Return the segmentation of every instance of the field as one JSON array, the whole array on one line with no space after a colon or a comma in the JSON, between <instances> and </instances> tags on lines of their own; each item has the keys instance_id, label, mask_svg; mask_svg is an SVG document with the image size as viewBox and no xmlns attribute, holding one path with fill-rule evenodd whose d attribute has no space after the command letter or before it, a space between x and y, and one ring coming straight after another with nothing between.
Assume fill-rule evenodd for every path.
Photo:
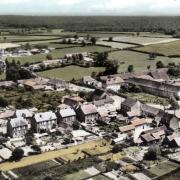
<instances>
[{"instance_id":1,"label":"field","mask_svg":"<svg viewBox=\"0 0 180 180\"><path fill-rule=\"evenodd\" d=\"M128 44L124 43L113 42L103 41L98 41L97 44L111 47L117 49L122 49L135 47L135 45Z\"/></svg>"},{"instance_id":2,"label":"field","mask_svg":"<svg viewBox=\"0 0 180 180\"><path fill-rule=\"evenodd\" d=\"M158 38L150 37L137 37L129 36L125 36L123 37L114 37L113 40L118 42L118 41L126 43L126 42L129 43L134 43L140 45L146 45L155 44L162 43L173 42L177 40L178 39L170 38L160 38L156 37Z\"/></svg>"},{"instance_id":3,"label":"field","mask_svg":"<svg viewBox=\"0 0 180 180\"><path fill-rule=\"evenodd\" d=\"M59 78L62 79L67 80L78 79L82 78L84 76L88 76L92 74L92 72L98 72L96 73L104 71L104 68L98 68L94 67L86 68L75 66L66 66L68 67L54 69L52 70L43 71L38 73L38 75L42 76L43 77Z\"/></svg>"},{"instance_id":4,"label":"field","mask_svg":"<svg viewBox=\"0 0 180 180\"><path fill-rule=\"evenodd\" d=\"M53 59L64 58L65 55L69 53L73 53L90 52L102 52L111 50L111 48L98 46L87 46L85 47L75 47L63 49L55 50L51 52L51 53L53 57ZM13 59L18 60L23 64L27 62L30 63L32 63L41 61L46 60L46 58L47 54L37 54L39 55L28 56L12 58L8 58L8 60L12 60Z\"/></svg>"},{"instance_id":5,"label":"field","mask_svg":"<svg viewBox=\"0 0 180 180\"><path fill-rule=\"evenodd\" d=\"M169 104L168 99L166 99L152 95L144 93L129 93L125 94L129 97L130 97L134 99L136 99L144 103L157 104L163 105L167 106Z\"/></svg>"},{"instance_id":6,"label":"field","mask_svg":"<svg viewBox=\"0 0 180 180\"><path fill-rule=\"evenodd\" d=\"M149 169L148 170L149 172L157 176L162 176L169 173L174 170L176 170L179 166L178 164L168 161L167 162L163 162L157 165L152 167Z\"/></svg>"},{"instance_id":7,"label":"field","mask_svg":"<svg viewBox=\"0 0 180 180\"><path fill-rule=\"evenodd\" d=\"M137 48L137 50L139 50L149 52L154 52L161 53L167 55L180 55L180 40L176 41L167 43L156 44L143 47Z\"/></svg>"},{"instance_id":8,"label":"field","mask_svg":"<svg viewBox=\"0 0 180 180\"><path fill-rule=\"evenodd\" d=\"M119 68L119 72L126 72L129 65L133 65L134 67L134 71L142 71L147 70L147 66L151 65L151 69L155 69L156 68L156 64L158 61L162 61L165 64L167 64L171 62L174 62L178 64L180 62L180 58L171 58L159 56L154 60L149 60L149 55L137 52L130 51L126 51L126 50L124 51L118 51L110 53L109 54L109 58L113 60L117 60L118 61L120 66Z\"/></svg>"}]
</instances>

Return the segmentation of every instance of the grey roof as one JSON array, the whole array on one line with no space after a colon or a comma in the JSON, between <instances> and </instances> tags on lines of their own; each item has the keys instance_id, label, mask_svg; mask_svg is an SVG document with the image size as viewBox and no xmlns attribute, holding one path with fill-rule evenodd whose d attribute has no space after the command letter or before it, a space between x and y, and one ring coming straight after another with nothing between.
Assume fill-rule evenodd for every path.
<instances>
[{"instance_id":1,"label":"grey roof","mask_svg":"<svg viewBox=\"0 0 180 180\"><path fill-rule=\"evenodd\" d=\"M56 114L51 111L47 111L49 112L38 113L34 115L34 118L36 122L41 122L53 120L57 119L56 115L54 115Z\"/></svg>"},{"instance_id":2,"label":"grey roof","mask_svg":"<svg viewBox=\"0 0 180 180\"><path fill-rule=\"evenodd\" d=\"M180 145L180 137L175 137L173 141L175 141L175 142L179 147Z\"/></svg>"},{"instance_id":3,"label":"grey roof","mask_svg":"<svg viewBox=\"0 0 180 180\"><path fill-rule=\"evenodd\" d=\"M27 126L28 124L28 122L26 121L27 120L22 117L18 117L20 118L14 118L10 120L10 123L13 129L14 128L18 127Z\"/></svg>"},{"instance_id":4,"label":"grey roof","mask_svg":"<svg viewBox=\"0 0 180 180\"><path fill-rule=\"evenodd\" d=\"M68 109L61 109L59 112L62 118L67 117L76 116L76 114L74 110L70 108L66 108Z\"/></svg>"},{"instance_id":5,"label":"grey roof","mask_svg":"<svg viewBox=\"0 0 180 180\"><path fill-rule=\"evenodd\" d=\"M130 107L134 106L138 101L134 99L128 98L123 102L122 101L122 105L124 105Z\"/></svg>"},{"instance_id":6,"label":"grey roof","mask_svg":"<svg viewBox=\"0 0 180 180\"><path fill-rule=\"evenodd\" d=\"M151 106L149 106L145 104L143 104L142 107L142 111L153 114L153 115L157 115L159 113L160 109L155 108Z\"/></svg>"},{"instance_id":7,"label":"grey roof","mask_svg":"<svg viewBox=\"0 0 180 180\"><path fill-rule=\"evenodd\" d=\"M31 111L27 109L18 109L20 110L16 110L16 117L27 117L25 118L29 117L32 117L33 115L32 111Z\"/></svg>"}]
</instances>

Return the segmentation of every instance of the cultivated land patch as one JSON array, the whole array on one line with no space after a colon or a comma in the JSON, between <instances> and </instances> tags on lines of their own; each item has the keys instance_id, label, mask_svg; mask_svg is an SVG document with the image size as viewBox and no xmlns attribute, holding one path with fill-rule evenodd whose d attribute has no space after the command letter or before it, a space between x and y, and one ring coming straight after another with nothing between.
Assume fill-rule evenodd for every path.
<instances>
[{"instance_id":1,"label":"cultivated land patch","mask_svg":"<svg viewBox=\"0 0 180 180\"><path fill-rule=\"evenodd\" d=\"M6 162L1 164L0 169L1 170L5 171L20 168L25 168L31 165L35 165L35 164L51 160L55 158L58 158L63 156L66 155L74 153L78 151L82 151L86 149L89 149L100 146L105 142L107 142L104 140L95 140L93 141L81 144L67 148L68 149L63 149L54 151L50 151L42 154L26 157L21 160L22 161L14 162ZM25 170L24 172L26 172Z\"/></svg>"},{"instance_id":2,"label":"cultivated land patch","mask_svg":"<svg viewBox=\"0 0 180 180\"><path fill-rule=\"evenodd\" d=\"M119 72L126 72L129 65L133 65L134 67L134 71L142 71L147 70L147 66L151 66L151 69L155 69L156 68L156 64L158 61L162 61L163 63L167 65L169 63L174 62L177 64L179 64L180 60L180 58L171 58L160 56L156 57L156 59L154 60L149 60L149 55L147 54L136 52L125 50L123 51L118 51L110 53L109 54L109 58L113 60L117 60L118 61L120 66L119 68Z\"/></svg>"},{"instance_id":3,"label":"cultivated land patch","mask_svg":"<svg viewBox=\"0 0 180 180\"><path fill-rule=\"evenodd\" d=\"M75 66L66 66L68 67L54 69L52 70L43 71L38 73L38 75L42 76L43 77L59 78L62 79L67 80L78 79L82 78L84 76L88 76L92 74L92 72L102 72L106 69L105 68L101 68L95 67L86 68Z\"/></svg>"},{"instance_id":4,"label":"cultivated land patch","mask_svg":"<svg viewBox=\"0 0 180 180\"><path fill-rule=\"evenodd\" d=\"M53 50L51 53L53 57L53 59L64 58L65 55L70 53L74 53L89 52L101 52L108 51L112 50L112 48L97 46L87 46L85 47L75 47L64 49ZM39 55L27 56L12 58L8 58L8 60L16 59L14 60L18 61L19 60L22 64L27 63L25 62L32 63L39 62L45 60L46 60L46 58L47 54L37 54Z\"/></svg>"},{"instance_id":5,"label":"cultivated land patch","mask_svg":"<svg viewBox=\"0 0 180 180\"><path fill-rule=\"evenodd\" d=\"M148 45L162 43L174 42L175 41L179 39L171 38L160 38L156 37L158 38L150 37L145 37L129 36L123 36L125 37L121 36L123 37L114 37L113 40L114 41L128 43L133 43L141 45ZM104 39L107 40L107 38Z\"/></svg>"},{"instance_id":6,"label":"cultivated land patch","mask_svg":"<svg viewBox=\"0 0 180 180\"><path fill-rule=\"evenodd\" d=\"M122 49L136 47L136 45L129 44L123 43L114 42L102 41L98 41L97 44L100 45L107 46L117 49Z\"/></svg>"},{"instance_id":7,"label":"cultivated land patch","mask_svg":"<svg viewBox=\"0 0 180 180\"><path fill-rule=\"evenodd\" d=\"M144 47L136 48L138 50L148 52L155 52L160 53L166 55L180 55L180 40L177 40L177 41L165 43L156 44L152 45L149 45Z\"/></svg>"}]
</instances>

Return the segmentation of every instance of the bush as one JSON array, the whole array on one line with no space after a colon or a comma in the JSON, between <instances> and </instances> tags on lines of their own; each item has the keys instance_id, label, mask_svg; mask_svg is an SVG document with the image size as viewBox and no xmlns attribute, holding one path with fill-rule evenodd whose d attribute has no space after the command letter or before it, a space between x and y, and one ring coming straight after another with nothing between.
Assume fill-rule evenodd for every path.
<instances>
[{"instance_id":1,"label":"bush","mask_svg":"<svg viewBox=\"0 0 180 180\"><path fill-rule=\"evenodd\" d=\"M22 149L18 148L14 149L14 151L12 153L11 159L17 161L21 159L24 155L24 151Z\"/></svg>"}]
</instances>

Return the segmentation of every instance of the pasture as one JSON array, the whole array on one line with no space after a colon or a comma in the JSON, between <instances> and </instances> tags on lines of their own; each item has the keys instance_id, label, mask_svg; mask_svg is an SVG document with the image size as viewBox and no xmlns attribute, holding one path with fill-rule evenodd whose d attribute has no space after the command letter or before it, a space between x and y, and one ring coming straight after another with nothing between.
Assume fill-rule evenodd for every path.
<instances>
[{"instance_id":1,"label":"pasture","mask_svg":"<svg viewBox=\"0 0 180 180\"><path fill-rule=\"evenodd\" d=\"M66 66L68 67L54 69L52 70L43 71L38 73L38 75L42 76L43 77L58 78L66 80L72 80L73 78L77 80L78 79L82 78L84 76L88 76L92 74L92 72L101 72L105 70L105 68L98 68L94 67L86 68L75 66Z\"/></svg>"},{"instance_id":2,"label":"pasture","mask_svg":"<svg viewBox=\"0 0 180 180\"><path fill-rule=\"evenodd\" d=\"M169 63L173 62L177 64L179 64L180 60L180 58L170 58L161 56L157 56L155 60L149 60L149 55L147 54L136 52L125 50L123 51L118 51L110 53L109 54L109 59L116 60L118 61L120 66L119 68L119 72L126 72L129 65L133 65L134 67L134 71L142 71L147 70L147 66L150 66L152 70L156 68L156 64L158 61L162 61L166 66Z\"/></svg>"},{"instance_id":3,"label":"pasture","mask_svg":"<svg viewBox=\"0 0 180 180\"><path fill-rule=\"evenodd\" d=\"M137 49L137 50L149 52L155 52L163 54L168 56L171 55L180 55L180 40L175 41L166 43L162 43L158 44L150 45L138 48Z\"/></svg>"}]
</instances>

